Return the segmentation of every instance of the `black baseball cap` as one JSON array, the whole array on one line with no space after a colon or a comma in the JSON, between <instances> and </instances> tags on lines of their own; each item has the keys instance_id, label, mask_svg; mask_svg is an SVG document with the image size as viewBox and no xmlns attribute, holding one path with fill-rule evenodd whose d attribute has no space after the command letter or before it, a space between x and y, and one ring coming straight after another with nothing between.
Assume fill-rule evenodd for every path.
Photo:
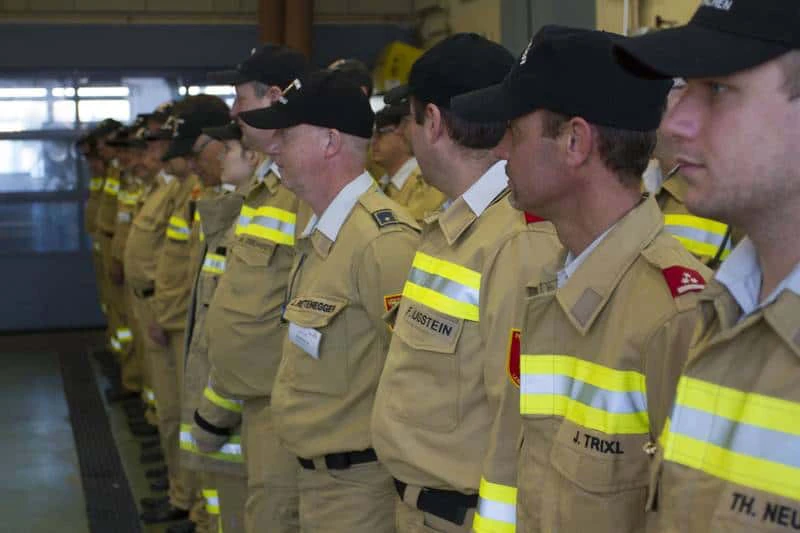
<instances>
[{"instance_id":1,"label":"black baseball cap","mask_svg":"<svg viewBox=\"0 0 800 533\"><path fill-rule=\"evenodd\" d=\"M669 77L698 78L728 75L760 65L791 50L800 48L800 2L796 0L704 0L688 24L680 27L663 30L621 42L615 48L615 55L622 65L641 76L658 78Z\"/></svg>"},{"instance_id":2,"label":"black baseball cap","mask_svg":"<svg viewBox=\"0 0 800 533\"><path fill-rule=\"evenodd\" d=\"M167 102L160 104L157 108L152 111L148 113L144 113L137 115L137 118L143 119L145 121L150 120L165 121L172 113L174 105L174 101L167 101Z\"/></svg>"},{"instance_id":3,"label":"black baseball cap","mask_svg":"<svg viewBox=\"0 0 800 533\"><path fill-rule=\"evenodd\" d=\"M412 95L422 102L434 104L442 108L449 109L451 99L456 96L500 82L512 67L514 59L511 53L502 46L474 33L459 33L442 40L423 54L414 64L410 72L408 84L397 87L386 93L384 100L387 104L396 104Z\"/></svg>"},{"instance_id":4,"label":"black baseball cap","mask_svg":"<svg viewBox=\"0 0 800 533\"><path fill-rule=\"evenodd\" d=\"M137 136L137 132L140 130L141 126L138 121L129 126L124 126L118 129L110 135L106 142L107 145L119 148L141 148L145 146L144 141Z\"/></svg>"},{"instance_id":5,"label":"black baseball cap","mask_svg":"<svg viewBox=\"0 0 800 533\"><path fill-rule=\"evenodd\" d=\"M410 114L410 106L407 100L405 100L399 103L388 105L375 114L375 128L378 129L390 126L395 126L401 123L404 118Z\"/></svg>"},{"instance_id":6,"label":"black baseball cap","mask_svg":"<svg viewBox=\"0 0 800 533\"><path fill-rule=\"evenodd\" d=\"M207 95L197 95L188 97L182 101L177 114L173 120L168 120L166 124L173 124L172 140L161 160L166 161L174 158L190 155L195 142L203 133L204 128L227 125L230 120L229 109L223 100L215 96Z\"/></svg>"},{"instance_id":7,"label":"black baseball cap","mask_svg":"<svg viewBox=\"0 0 800 533\"><path fill-rule=\"evenodd\" d=\"M297 80L285 90L282 99L269 107L240 113L238 118L256 129L282 129L302 124L306 124L339 130L343 133L367 139L371 138L374 119L374 115L368 98L349 76L337 71L321 70L311 74L304 80Z\"/></svg>"},{"instance_id":8,"label":"black baseball cap","mask_svg":"<svg viewBox=\"0 0 800 533\"><path fill-rule=\"evenodd\" d=\"M328 70L334 70L342 72L350 76L354 83L359 86L367 88L368 96L372 96L374 85L372 75L366 64L359 60L354 58L343 58L335 61L328 66Z\"/></svg>"},{"instance_id":9,"label":"black baseball cap","mask_svg":"<svg viewBox=\"0 0 800 533\"><path fill-rule=\"evenodd\" d=\"M202 133L212 138L220 141L233 140L240 140L242 137L242 131L238 123L234 121L232 121L223 126L212 127L203 129Z\"/></svg>"},{"instance_id":10,"label":"black baseball cap","mask_svg":"<svg viewBox=\"0 0 800 533\"><path fill-rule=\"evenodd\" d=\"M645 80L631 74L615 62L612 53L612 43L625 38L605 32L549 25L542 28L533 38L502 83L454 98L452 103L454 111L468 120L479 122L490 122L510 120L540 109L544 109L570 116L579 116L596 125L635 131L648 131L657 129L664 111L666 96L672 84L664 80Z\"/></svg>"},{"instance_id":11,"label":"black baseball cap","mask_svg":"<svg viewBox=\"0 0 800 533\"><path fill-rule=\"evenodd\" d=\"M295 79L302 77L308 67L306 58L302 53L283 45L267 44L259 48L254 48L249 57L233 69L209 73L208 78L212 83L237 85L253 81L261 82L267 85L285 87Z\"/></svg>"}]
</instances>

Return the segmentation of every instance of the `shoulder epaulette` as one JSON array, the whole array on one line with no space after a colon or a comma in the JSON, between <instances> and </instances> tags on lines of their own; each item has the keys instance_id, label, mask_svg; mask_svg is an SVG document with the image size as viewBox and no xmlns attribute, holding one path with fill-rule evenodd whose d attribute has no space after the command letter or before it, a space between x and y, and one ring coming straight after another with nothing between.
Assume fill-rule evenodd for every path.
<instances>
[{"instance_id":1,"label":"shoulder epaulette","mask_svg":"<svg viewBox=\"0 0 800 533\"><path fill-rule=\"evenodd\" d=\"M405 225L417 231L421 231L420 227L410 214L404 212L402 206L392 207L387 207L387 203L393 203L381 191L368 192L359 197L359 202L369 213L379 228L385 228L397 225Z\"/></svg>"}]
</instances>

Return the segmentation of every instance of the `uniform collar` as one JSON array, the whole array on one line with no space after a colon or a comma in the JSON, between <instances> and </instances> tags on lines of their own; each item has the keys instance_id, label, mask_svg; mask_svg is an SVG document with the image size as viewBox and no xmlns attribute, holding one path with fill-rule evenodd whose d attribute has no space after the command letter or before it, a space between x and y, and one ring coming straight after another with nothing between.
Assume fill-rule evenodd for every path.
<instances>
[{"instance_id":1,"label":"uniform collar","mask_svg":"<svg viewBox=\"0 0 800 533\"><path fill-rule=\"evenodd\" d=\"M445 206L443 211L428 218L426 222L432 223L437 221L449 244L452 245L486 210L507 188L508 179L505 173L505 161L499 161L493 165L464 193L458 198L451 202L445 202Z\"/></svg>"},{"instance_id":2,"label":"uniform collar","mask_svg":"<svg viewBox=\"0 0 800 533\"><path fill-rule=\"evenodd\" d=\"M687 193L688 184L683 176L679 174L676 174L663 181L661 189L668 193L679 202L683 204Z\"/></svg>"},{"instance_id":3,"label":"uniform collar","mask_svg":"<svg viewBox=\"0 0 800 533\"><path fill-rule=\"evenodd\" d=\"M716 275L716 280L725 287L737 303L742 312L742 318L769 306L776 301L783 291L788 291L800 296L800 264L796 265L792 271L763 302L759 302L759 297L762 281L762 273L755 248L750 238L745 238L734 250L720 268Z\"/></svg>"},{"instance_id":4,"label":"uniform collar","mask_svg":"<svg viewBox=\"0 0 800 533\"><path fill-rule=\"evenodd\" d=\"M390 182L398 191L402 189L413 172L419 167L416 158L412 157L402 165L398 171L389 179Z\"/></svg>"},{"instance_id":5,"label":"uniform collar","mask_svg":"<svg viewBox=\"0 0 800 533\"><path fill-rule=\"evenodd\" d=\"M168 173L164 170L163 169L159 171L158 176L163 182L163 183L167 185L172 182L175 178L176 177Z\"/></svg>"},{"instance_id":6,"label":"uniform collar","mask_svg":"<svg viewBox=\"0 0 800 533\"><path fill-rule=\"evenodd\" d=\"M254 172L254 177L256 181L261 182L271 169L272 162L269 158L265 158L256 168Z\"/></svg>"},{"instance_id":7,"label":"uniform collar","mask_svg":"<svg viewBox=\"0 0 800 533\"><path fill-rule=\"evenodd\" d=\"M375 182L366 170L343 188L320 216L313 215L301 236L308 237L316 230L332 242L335 242L343 225L358 201L359 197L373 186Z\"/></svg>"},{"instance_id":8,"label":"uniform collar","mask_svg":"<svg viewBox=\"0 0 800 533\"><path fill-rule=\"evenodd\" d=\"M644 190L654 195L658 193L664 180L664 176L660 166L660 162L656 159L651 159L647 167L642 176Z\"/></svg>"},{"instance_id":9,"label":"uniform collar","mask_svg":"<svg viewBox=\"0 0 800 533\"><path fill-rule=\"evenodd\" d=\"M608 234L616 225L615 224L600 235L580 254L576 258L569 250L565 259L564 266L557 274L558 287L562 288L580 265L584 263L586 259L598 246Z\"/></svg>"},{"instance_id":10,"label":"uniform collar","mask_svg":"<svg viewBox=\"0 0 800 533\"><path fill-rule=\"evenodd\" d=\"M663 216L655 200L651 196L639 204L615 224L588 255L562 288L557 289L556 297L575 328L584 335L589 330L629 268L663 228Z\"/></svg>"}]
</instances>

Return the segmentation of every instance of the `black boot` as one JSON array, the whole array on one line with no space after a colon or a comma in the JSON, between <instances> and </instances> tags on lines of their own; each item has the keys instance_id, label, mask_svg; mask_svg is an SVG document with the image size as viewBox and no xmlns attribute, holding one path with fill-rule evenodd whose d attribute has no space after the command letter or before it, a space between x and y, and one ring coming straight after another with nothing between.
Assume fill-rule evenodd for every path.
<instances>
[{"instance_id":1,"label":"black boot","mask_svg":"<svg viewBox=\"0 0 800 533\"><path fill-rule=\"evenodd\" d=\"M141 513L140 517L142 521L149 524L174 521L188 519L189 511L175 507L168 503L166 505L159 507L148 509Z\"/></svg>"}]
</instances>

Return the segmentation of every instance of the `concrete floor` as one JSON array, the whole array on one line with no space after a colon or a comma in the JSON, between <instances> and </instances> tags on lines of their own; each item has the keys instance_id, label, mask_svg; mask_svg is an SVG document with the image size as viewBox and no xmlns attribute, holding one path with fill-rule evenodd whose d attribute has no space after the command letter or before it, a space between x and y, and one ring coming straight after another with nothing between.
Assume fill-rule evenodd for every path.
<instances>
[{"instance_id":1,"label":"concrete floor","mask_svg":"<svg viewBox=\"0 0 800 533\"><path fill-rule=\"evenodd\" d=\"M0 479L0 530L11 533L50 533L54 531L74 533L89 532L78 462L61 377L58 356L56 352L35 350L16 353L0 351L3 370L0 374L0 433L0 472L4 472Z\"/></svg>"}]
</instances>

